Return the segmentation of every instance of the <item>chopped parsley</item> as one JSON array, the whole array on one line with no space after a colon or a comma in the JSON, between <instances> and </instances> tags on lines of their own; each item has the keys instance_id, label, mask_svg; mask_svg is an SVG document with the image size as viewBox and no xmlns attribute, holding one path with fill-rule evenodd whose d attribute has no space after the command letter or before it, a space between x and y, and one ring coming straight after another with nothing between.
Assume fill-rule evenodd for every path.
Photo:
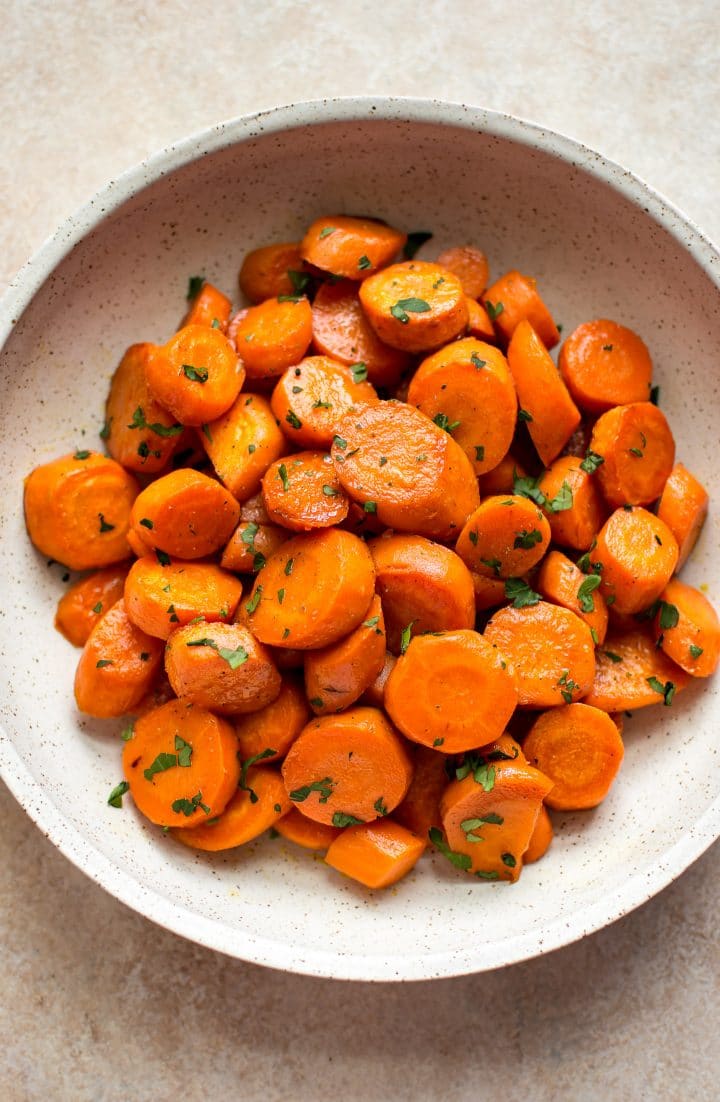
<instances>
[{"instance_id":1,"label":"chopped parsley","mask_svg":"<svg viewBox=\"0 0 720 1102\"><path fill-rule=\"evenodd\" d=\"M353 825L362 824L364 821L350 814L340 811L335 811L332 817L332 826L339 828L344 828Z\"/></svg>"},{"instance_id":2,"label":"chopped parsley","mask_svg":"<svg viewBox=\"0 0 720 1102\"><path fill-rule=\"evenodd\" d=\"M459 420L451 422L446 414L440 411L433 419L434 423L440 428L450 434L462 423Z\"/></svg>"},{"instance_id":3,"label":"chopped parsley","mask_svg":"<svg viewBox=\"0 0 720 1102\"><path fill-rule=\"evenodd\" d=\"M116 526L107 522L103 514L99 512L98 517L100 523L99 526L99 533L105 533L114 530Z\"/></svg>"},{"instance_id":4,"label":"chopped parsley","mask_svg":"<svg viewBox=\"0 0 720 1102\"><path fill-rule=\"evenodd\" d=\"M495 304L486 299L485 306L488 314L491 320L494 320L502 314L504 310L504 305L500 300Z\"/></svg>"},{"instance_id":5,"label":"chopped parsley","mask_svg":"<svg viewBox=\"0 0 720 1102\"><path fill-rule=\"evenodd\" d=\"M391 307L390 312L392 316L403 324L408 324L409 320L409 313L422 313L431 311L431 306L424 300L414 297L405 299L401 299Z\"/></svg>"},{"instance_id":6,"label":"chopped parsley","mask_svg":"<svg viewBox=\"0 0 720 1102\"><path fill-rule=\"evenodd\" d=\"M441 831L436 827L431 827L428 834L429 839L435 848L452 863L454 867L468 871L471 867L472 861L469 855L458 853L454 851L450 848Z\"/></svg>"},{"instance_id":7,"label":"chopped parsley","mask_svg":"<svg viewBox=\"0 0 720 1102\"><path fill-rule=\"evenodd\" d=\"M241 762L241 771L238 786L240 789L248 792L251 804L258 802L258 797L256 793L247 783L247 773L249 768L258 762L267 758L276 756L277 752L274 748L268 748L256 754Z\"/></svg>"},{"instance_id":8,"label":"chopped parsley","mask_svg":"<svg viewBox=\"0 0 720 1102\"><path fill-rule=\"evenodd\" d=\"M319 792L319 803L327 803L331 795L336 782L334 782L330 777L326 777L321 780L314 781L309 784L294 790L289 793L289 797L294 803L303 802L314 792Z\"/></svg>"},{"instance_id":9,"label":"chopped parsley","mask_svg":"<svg viewBox=\"0 0 720 1102\"><path fill-rule=\"evenodd\" d=\"M577 595L581 610L586 613L592 613L595 609L594 600L592 594L601 585L601 578L599 574L588 574L584 579L578 590Z\"/></svg>"},{"instance_id":10,"label":"chopped parsley","mask_svg":"<svg viewBox=\"0 0 720 1102\"><path fill-rule=\"evenodd\" d=\"M302 427L302 422L290 408L287 413L285 418L286 422L290 424L291 427L297 430Z\"/></svg>"},{"instance_id":11,"label":"chopped parsley","mask_svg":"<svg viewBox=\"0 0 720 1102\"><path fill-rule=\"evenodd\" d=\"M353 376L354 383L358 384L367 380L368 374L368 370L367 365L363 362L356 362L358 363L351 364L349 368Z\"/></svg>"},{"instance_id":12,"label":"chopped parsley","mask_svg":"<svg viewBox=\"0 0 720 1102\"><path fill-rule=\"evenodd\" d=\"M646 679L647 683L653 691L663 696L663 701L665 706L671 706L676 690L676 685L670 680L666 681L664 685L658 678L653 676Z\"/></svg>"},{"instance_id":13,"label":"chopped parsley","mask_svg":"<svg viewBox=\"0 0 720 1102\"><path fill-rule=\"evenodd\" d=\"M190 380L203 384L208 381L209 373L208 368L197 367L187 364L183 364L182 367L183 374Z\"/></svg>"},{"instance_id":14,"label":"chopped parsley","mask_svg":"<svg viewBox=\"0 0 720 1102\"><path fill-rule=\"evenodd\" d=\"M108 797L107 804L115 808L122 808L122 797L128 792L130 787L127 781L123 780L113 788Z\"/></svg>"},{"instance_id":15,"label":"chopped parsley","mask_svg":"<svg viewBox=\"0 0 720 1102\"><path fill-rule=\"evenodd\" d=\"M530 549L537 544L542 542L542 535L539 530L535 529L529 531L523 530L516 535L513 545L515 549Z\"/></svg>"},{"instance_id":16,"label":"chopped parsley","mask_svg":"<svg viewBox=\"0 0 720 1102\"><path fill-rule=\"evenodd\" d=\"M580 464L580 469L589 474L594 473L605 461L603 456L591 450L588 450L584 458Z\"/></svg>"},{"instance_id":17,"label":"chopped parsley","mask_svg":"<svg viewBox=\"0 0 720 1102\"><path fill-rule=\"evenodd\" d=\"M541 599L540 595L532 589L523 578L510 578L505 579L505 596L511 601L514 608L519 609L536 605Z\"/></svg>"}]
</instances>

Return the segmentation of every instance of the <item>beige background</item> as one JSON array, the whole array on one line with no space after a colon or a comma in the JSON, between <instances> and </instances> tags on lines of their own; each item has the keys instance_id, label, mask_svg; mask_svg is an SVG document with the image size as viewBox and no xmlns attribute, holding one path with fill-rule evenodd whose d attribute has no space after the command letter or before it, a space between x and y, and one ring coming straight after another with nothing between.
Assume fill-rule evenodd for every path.
<instances>
[{"instance_id":1,"label":"beige background","mask_svg":"<svg viewBox=\"0 0 720 1102\"><path fill-rule=\"evenodd\" d=\"M419 1100L709 1100L718 1098L720 1013L720 847L716 846L661 896L604 932L546 958L496 973L404 987L344 984L280 974L216 956L148 924L91 884L47 843L7 792L0 789L1 927L0 1074L6 1099L153 1100L185 1098ZM511 111L569 133L632 168L687 212L713 238L720 241L720 71L716 49L720 25L715 2L667 4L657 0L480 4L478 0L300 3L89 2L5 0L1 33L0 286L59 222L105 180L175 138L224 118L274 104L337 94L384 93L437 96Z\"/></svg>"}]
</instances>

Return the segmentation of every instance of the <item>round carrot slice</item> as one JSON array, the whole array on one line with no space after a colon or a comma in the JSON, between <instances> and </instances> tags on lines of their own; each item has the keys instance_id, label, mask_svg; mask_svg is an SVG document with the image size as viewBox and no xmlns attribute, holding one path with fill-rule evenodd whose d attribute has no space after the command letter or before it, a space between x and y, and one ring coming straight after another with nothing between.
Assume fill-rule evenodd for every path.
<instances>
[{"instance_id":1,"label":"round carrot slice","mask_svg":"<svg viewBox=\"0 0 720 1102\"><path fill-rule=\"evenodd\" d=\"M342 833L341 829L315 822L304 815L294 807L290 812L282 817L275 825L278 834L284 838L306 849L316 852L325 852L335 839Z\"/></svg>"},{"instance_id":2,"label":"round carrot slice","mask_svg":"<svg viewBox=\"0 0 720 1102\"><path fill-rule=\"evenodd\" d=\"M432 263L414 260L393 265L367 279L360 287L360 300L368 320L380 339L391 346L410 352L421 352L445 344L463 331L468 322L468 311L466 299L460 280L446 269Z\"/></svg>"},{"instance_id":3,"label":"round carrot slice","mask_svg":"<svg viewBox=\"0 0 720 1102\"><path fill-rule=\"evenodd\" d=\"M463 449L478 475L495 468L508 451L514 434L517 411L515 388L504 356L499 350L472 337L453 342L424 360L410 382L407 400L446 430Z\"/></svg>"},{"instance_id":4,"label":"round carrot slice","mask_svg":"<svg viewBox=\"0 0 720 1102\"><path fill-rule=\"evenodd\" d=\"M129 470L154 473L164 468L178 446L184 428L151 396L146 380L146 366L157 347L148 342L131 345L122 358L113 376L106 405L105 424L102 433L111 456Z\"/></svg>"},{"instance_id":5,"label":"round carrot slice","mask_svg":"<svg viewBox=\"0 0 720 1102\"><path fill-rule=\"evenodd\" d=\"M535 279L512 269L485 290L483 302L496 327L505 341L509 342L518 324L523 320L528 321L546 347L551 348L559 341L559 331L547 307L538 292Z\"/></svg>"},{"instance_id":6,"label":"round carrot slice","mask_svg":"<svg viewBox=\"0 0 720 1102\"><path fill-rule=\"evenodd\" d=\"M553 788L545 798L546 805L559 810L579 810L595 807L605 799L620 768L624 753L623 743L615 723L607 713L581 702L548 710L536 720L523 744L523 750L529 762L537 768L553 782Z\"/></svg>"},{"instance_id":7,"label":"round carrot slice","mask_svg":"<svg viewBox=\"0 0 720 1102\"><path fill-rule=\"evenodd\" d=\"M139 629L128 618L122 597L101 618L92 629L85 645L76 670L74 691L77 707L84 713L103 718L120 716L132 710L142 699L150 687L162 660L162 644Z\"/></svg>"},{"instance_id":8,"label":"round carrot slice","mask_svg":"<svg viewBox=\"0 0 720 1102\"><path fill-rule=\"evenodd\" d=\"M359 371L363 366L367 369L367 378L374 386L391 387L397 383L410 362L407 354L382 342L375 333L366 318L359 300L357 285L346 281L324 283L319 289L312 304L313 345L320 353L346 365L356 365Z\"/></svg>"},{"instance_id":9,"label":"round carrot slice","mask_svg":"<svg viewBox=\"0 0 720 1102\"><path fill-rule=\"evenodd\" d=\"M379 221L340 215L319 218L307 230L301 245L301 252L305 261L324 271L355 281L363 280L392 261L406 241L406 235Z\"/></svg>"},{"instance_id":10,"label":"round carrot slice","mask_svg":"<svg viewBox=\"0 0 720 1102\"><path fill-rule=\"evenodd\" d=\"M596 475L606 501L614 508L624 504L639 505L649 504L659 497L673 468L675 452L675 445L671 430L663 413L649 401L615 407L601 415L594 425L590 445L592 453L602 456L605 461L598 467Z\"/></svg>"},{"instance_id":11,"label":"round carrot slice","mask_svg":"<svg viewBox=\"0 0 720 1102\"><path fill-rule=\"evenodd\" d=\"M596 547L591 557L598 562L602 580L601 591L607 602L613 605L614 610L622 614L633 614L643 611L659 597L675 570L678 558L677 543L669 528L657 517L640 507L629 507L615 510L598 534Z\"/></svg>"},{"instance_id":12,"label":"round carrot slice","mask_svg":"<svg viewBox=\"0 0 720 1102\"><path fill-rule=\"evenodd\" d=\"M475 603L472 577L462 560L451 550L420 536L392 534L372 541L368 544L375 565L376 589L382 600L388 648L392 653L399 653L404 638L405 646L411 636L429 632L475 627Z\"/></svg>"},{"instance_id":13,"label":"round carrot slice","mask_svg":"<svg viewBox=\"0 0 720 1102\"><path fill-rule=\"evenodd\" d=\"M271 465L263 479L263 491L267 513L271 521L291 530L300 532L329 527L341 523L348 514L349 500L337 479L330 455L319 451L306 451L297 453Z\"/></svg>"},{"instance_id":14,"label":"round carrot slice","mask_svg":"<svg viewBox=\"0 0 720 1102\"><path fill-rule=\"evenodd\" d=\"M649 397L652 375L652 362L646 344L631 330L609 319L600 319L579 325L562 345L559 357L559 368L571 394L580 408L591 413L602 413L614 406L646 401Z\"/></svg>"},{"instance_id":15,"label":"round carrot slice","mask_svg":"<svg viewBox=\"0 0 720 1102\"><path fill-rule=\"evenodd\" d=\"M518 701L521 706L544 708L574 701L588 693L592 685L595 672L595 657L594 644L589 627L574 613L562 607L541 601L531 606L503 608L494 613L484 632L485 641L496 646L516 671L518 690Z\"/></svg>"},{"instance_id":16,"label":"round carrot slice","mask_svg":"<svg viewBox=\"0 0 720 1102\"><path fill-rule=\"evenodd\" d=\"M271 402L273 411L286 436L294 445L309 448L328 448L332 441L338 421L342 415L356 406L376 399L376 390L365 380L366 370L361 364L353 368L335 362L324 356L308 357L284 374L273 391Z\"/></svg>"},{"instance_id":17,"label":"round carrot slice","mask_svg":"<svg viewBox=\"0 0 720 1102\"><path fill-rule=\"evenodd\" d=\"M287 446L267 399L259 395L242 392L228 411L219 419L206 426L202 434L202 443L220 480L240 502L244 502L259 490L263 476L271 464L286 452Z\"/></svg>"},{"instance_id":18,"label":"round carrot slice","mask_svg":"<svg viewBox=\"0 0 720 1102\"><path fill-rule=\"evenodd\" d=\"M545 506L545 514L548 519L553 541L585 552L590 548L607 515L607 509L597 486L594 475L582 467L594 467L593 458L596 462L600 458L592 455L588 461L570 455L558 457L543 474L538 483L539 488L549 502L561 501L566 507L559 510Z\"/></svg>"},{"instance_id":19,"label":"round carrot slice","mask_svg":"<svg viewBox=\"0 0 720 1102\"><path fill-rule=\"evenodd\" d=\"M680 463L676 463L663 490L657 510L658 517L669 527L676 539L679 546L678 571L682 568L694 546L707 515L709 498L704 486Z\"/></svg>"},{"instance_id":20,"label":"round carrot slice","mask_svg":"<svg viewBox=\"0 0 720 1102\"><path fill-rule=\"evenodd\" d=\"M131 507L140 489L136 479L111 458L85 450L80 450L35 468L24 481L24 505L25 521L30 539L41 553L73 570L96 569L116 563L130 557L130 549L127 538Z\"/></svg>"},{"instance_id":21,"label":"round carrot slice","mask_svg":"<svg viewBox=\"0 0 720 1102\"><path fill-rule=\"evenodd\" d=\"M483 252L472 245L450 247L444 251L437 257L437 264L448 269L460 280L466 295L475 300L480 298L488 283L489 269L487 260Z\"/></svg>"},{"instance_id":22,"label":"round carrot slice","mask_svg":"<svg viewBox=\"0 0 720 1102\"><path fill-rule=\"evenodd\" d=\"M148 485L136 498L131 511L130 522L134 533L148 551L158 548L177 558L194 559L209 556L222 547L228 540L239 520L240 510L238 503L220 483L195 470L183 468L163 476Z\"/></svg>"},{"instance_id":23,"label":"round carrot slice","mask_svg":"<svg viewBox=\"0 0 720 1102\"><path fill-rule=\"evenodd\" d=\"M487 745L502 733L517 704L516 680L511 665L500 650L473 630L459 630L415 637L397 661L387 681L384 704L394 723L411 740L448 754L457 753Z\"/></svg>"},{"instance_id":24,"label":"round carrot slice","mask_svg":"<svg viewBox=\"0 0 720 1102\"><path fill-rule=\"evenodd\" d=\"M123 595L128 566L113 566L96 571L73 584L59 600L55 617L55 626L74 646L83 646L100 617L106 613Z\"/></svg>"},{"instance_id":25,"label":"round carrot slice","mask_svg":"<svg viewBox=\"0 0 720 1102\"><path fill-rule=\"evenodd\" d=\"M392 811L400 802L408 789L412 774L411 761L399 735L381 712L374 708L356 707L336 715L317 718L307 725L290 749L282 765L283 780L290 799L304 815L316 821L336 826L345 826L360 822L369 822Z\"/></svg>"},{"instance_id":26,"label":"round carrot slice","mask_svg":"<svg viewBox=\"0 0 720 1102\"><path fill-rule=\"evenodd\" d=\"M609 632L603 645L596 652L596 672L592 687L583 702L607 712L633 711L657 703L671 704L675 694L687 686L691 676L669 659L657 645L656 635L647 628L634 626L629 629L614 629Z\"/></svg>"},{"instance_id":27,"label":"round carrot slice","mask_svg":"<svg viewBox=\"0 0 720 1102\"><path fill-rule=\"evenodd\" d=\"M303 264L299 243L280 243L257 248L247 253L242 263L239 274L239 284L241 292L254 304L282 295L294 295L297 289L288 273L292 271L302 275Z\"/></svg>"},{"instance_id":28,"label":"round carrot slice","mask_svg":"<svg viewBox=\"0 0 720 1102\"><path fill-rule=\"evenodd\" d=\"M128 616L139 627L150 635L166 640L175 629L198 617L202 617L208 621L231 621L241 596L242 588L240 581L231 574L212 564L174 561L160 551L160 558L156 555L139 558L130 569L125 585L125 599Z\"/></svg>"},{"instance_id":29,"label":"round carrot slice","mask_svg":"<svg viewBox=\"0 0 720 1102\"><path fill-rule=\"evenodd\" d=\"M547 810L543 805L540 810L527 848L523 856L523 865L531 864L539 860L548 850L552 842L554 834L552 821Z\"/></svg>"},{"instance_id":30,"label":"round carrot slice","mask_svg":"<svg viewBox=\"0 0 720 1102\"><path fill-rule=\"evenodd\" d=\"M431 538L448 539L461 528L468 516L479 503L477 481L466 455L450 436L414 407L398 402L376 402L346 414L338 422L331 452L340 483L351 496L385 525Z\"/></svg>"},{"instance_id":31,"label":"round carrot slice","mask_svg":"<svg viewBox=\"0 0 720 1102\"><path fill-rule=\"evenodd\" d=\"M281 686L281 678L266 648L258 642L244 625L198 622L179 628L168 638L165 655L165 668L173 690L182 700L225 715L244 714L259 711L278 696Z\"/></svg>"},{"instance_id":32,"label":"round carrot slice","mask_svg":"<svg viewBox=\"0 0 720 1102\"><path fill-rule=\"evenodd\" d=\"M540 561L550 542L550 527L546 517L534 502L520 495L497 495L484 500L469 517L459 536L456 547L457 554L471 570L488 578L516 578L524 574Z\"/></svg>"},{"instance_id":33,"label":"round carrot slice","mask_svg":"<svg viewBox=\"0 0 720 1102\"><path fill-rule=\"evenodd\" d=\"M272 298L250 308L233 328L234 339L249 380L260 380L279 376L290 366L299 362L305 354L312 338L312 311L307 297L296 295L283 296Z\"/></svg>"},{"instance_id":34,"label":"round carrot slice","mask_svg":"<svg viewBox=\"0 0 720 1102\"><path fill-rule=\"evenodd\" d=\"M333 528L295 536L283 545L269 560L258 576L250 598L243 608L253 633L265 643L285 648L308 649L329 645L353 630L363 619L374 593L374 570L370 553L362 540L352 534Z\"/></svg>"},{"instance_id":35,"label":"round carrot slice","mask_svg":"<svg viewBox=\"0 0 720 1102\"><path fill-rule=\"evenodd\" d=\"M425 842L399 824L388 819L365 824L352 826L346 830L330 845L325 858L326 863L341 873L371 889L385 888L395 884L412 869L425 849Z\"/></svg>"},{"instance_id":36,"label":"round carrot slice","mask_svg":"<svg viewBox=\"0 0 720 1102\"><path fill-rule=\"evenodd\" d=\"M304 664L306 695L315 714L337 712L351 706L375 680L385 665L385 627L380 599L376 595L368 608L366 617L355 630L336 643L328 647L308 652Z\"/></svg>"},{"instance_id":37,"label":"round carrot slice","mask_svg":"<svg viewBox=\"0 0 720 1102\"><path fill-rule=\"evenodd\" d=\"M656 620L656 629L663 651L685 671L695 677L707 677L714 673L720 659L720 623L716 611L702 592L672 577L661 596L661 604Z\"/></svg>"},{"instance_id":38,"label":"round carrot slice","mask_svg":"<svg viewBox=\"0 0 720 1102\"><path fill-rule=\"evenodd\" d=\"M580 424L581 415L539 335L528 321L523 318L515 327L508 349L508 364L516 387L523 418L526 422L531 439L543 464L547 465L558 456Z\"/></svg>"},{"instance_id":39,"label":"round carrot slice","mask_svg":"<svg viewBox=\"0 0 720 1102\"><path fill-rule=\"evenodd\" d=\"M223 569L239 573L255 573L262 568L267 560L291 536L286 530L275 526L241 521L224 550L220 562Z\"/></svg>"},{"instance_id":40,"label":"round carrot slice","mask_svg":"<svg viewBox=\"0 0 720 1102\"><path fill-rule=\"evenodd\" d=\"M230 723L203 709L174 700L147 713L135 722L132 738L123 745L123 770L136 806L152 823L162 826L187 828L221 813L236 790L241 769L237 757L237 742Z\"/></svg>"},{"instance_id":41,"label":"round carrot slice","mask_svg":"<svg viewBox=\"0 0 720 1102\"><path fill-rule=\"evenodd\" d=\"M553 550L546 556L541 565L536 582L538 590L543 597L552 602L570 610L580 617L589 626L595 645L602 644L607 633L608 621L608 610L603 595L597 590L600 583L600 574L586 574L560 551Z\"/></svg>"},{"instance_id":42,"label":"round carrot slice","mask_svg":"<svg viewBox=\"0 0 720 1102\"><path fill-rule=\"evenodd\" d=\"M280 821L292 808L279 773L269 768L259 767L247 771L243 786L235 793L219 816L211 817L195 826L173 832L177 840L192 848L209 852L219 852L240 846L256 838Z\"/></svg>"},{"instance_id":43,"label":"round carrot slice","mask_svg":"<svg viewBox=\"0 0 720 1102\"><path fill-rule=\"evenodd\" d=\"M292 674L284 674L280 691L274 700L251 715L238 717L235 726L239 746L238 755L244 761L274 761L284 757L290 747L312 716L301 680Z\"/></svg>"},{"instance_id":44,"label":"round carrot slice","mask_svg":"<svg viewBox=\"0 0 720 1102\"><path fill-rule=\"evenodd\" d=\"M483 306L470 297L466 295L466 303L468 310L467 334L484 342L495 343L496 336L493 324L487 312Z\"/></svg>"},{"instance_id":45,"label":"round carrot slice","mask_svg":"<svg viewBox=\"0 0 720 1102\"><path fill-rule=\"evenodd\" d=\"M181 329L161 348L156 349L146 362L146 382L151 395L183 425L199 426L220 416L232 406L243 384L245 372L233 346L221 331L205 325L187 325Z\"/></svg>"},{"instance_id":46,"label":"round carrot slice","mask_svg":"<svg viewBox=\"0 0 720 1102\"><path fill-rule=\"evenodd\" d=\"M191 299L189 308L179 328L193 324L199 324L218 329L225 334L233 305L226 296L210 283L204 282L197 294Z\"/></svg>"}]
</instances>

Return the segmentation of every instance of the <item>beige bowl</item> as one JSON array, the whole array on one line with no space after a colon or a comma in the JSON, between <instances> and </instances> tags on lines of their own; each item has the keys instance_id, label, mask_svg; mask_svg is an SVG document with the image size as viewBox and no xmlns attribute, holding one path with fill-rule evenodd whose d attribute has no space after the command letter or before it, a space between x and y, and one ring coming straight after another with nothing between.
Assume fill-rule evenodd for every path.
<instances>
[{"instance_id":1,"label":"beige bowl","mask_svg":"<svg viewBox=\"0 0 720 1102\"><path fill-rule=\"evenodd\" d=\"M607 315L636 329L649 344L681 459L713 489L720 421L718 253L684 217L631 174L573 141L504 115L431 101L359 99L302 104L232 121L168 149L112 182L63 226L16 278L0 309L0 429L4 446L0 523L1 773L22 805L67 857L128 906L190 939L243 959L315 975L378 980L429 978L490 969L554 949L610 923L655 894L684 870L720 833L717 683L694 684L670 708L656 707L636 715L626 726L626 761L610 798L595 812L563 816L551 854L526 870L517 886L479 884L457 874L440 857L424 858L408 878L386 893L364 891L281 839L266 839L224 856L194 855L137 817L129 798L121 812L107 806L107 794L121 777L119 723L94 723L73 708L72 675L77 653L51 628L63 572L34 553L23 530L21 479L34 466L76 446L97 447L108 380L124 348L134 340L163 340L179 321L188 277L199 273L232 291L242 254L263 242L295 239L313 218L328 211L370 212L408 230L433 230L434 238L421 256L452 243L477 242L487 252L495 275L512 266L535 275L549 306L567 333L582 320ZM717 517L712 513L685 577L720 597Z\"/></svg>"}]
</instances>

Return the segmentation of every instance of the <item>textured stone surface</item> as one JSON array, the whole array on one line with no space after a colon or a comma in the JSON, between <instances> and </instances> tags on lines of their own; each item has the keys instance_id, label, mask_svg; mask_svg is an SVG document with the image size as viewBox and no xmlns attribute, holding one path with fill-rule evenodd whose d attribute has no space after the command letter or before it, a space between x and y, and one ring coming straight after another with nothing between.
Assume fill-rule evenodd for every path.
<instances>
[{"instance_id":1,"label":"textured stone surface","mask_svg":"<svg viewBox=\"0 0 720 1102\"><path fill-rule=\"evenodd\" d=\"M322 1094L347 1099L593 1099L714 1100L720 1063L713 1040L720 1034L720 942L715 917L720 906L720 850L717 845L671 888L611 929L548 957L496 973L404 987L349 985L285 975L231 961L186 943L134 915L89 882L48 844L3 789L0 858L4 888L0 913L0 948L4 986L0 1017L6 1099L163 1100L179 1096L315 1099ZM467 0L441 0L423 9L408 0L305 5L274 1L263 6L169 5L15 2L4 9L0 193L5 201L0 237L0 285L63 217L99 185L157 147L216 120L276 103L333 94L384 93L439 96L510 111L565 131L629 166L677 203L715 239L720 238L720 119L715 111L720 85L716 59L718 20L714 5L600 2L584 11L566 0L537 6L517 1L487 9Z\"/></svg>"}]
</instances>

